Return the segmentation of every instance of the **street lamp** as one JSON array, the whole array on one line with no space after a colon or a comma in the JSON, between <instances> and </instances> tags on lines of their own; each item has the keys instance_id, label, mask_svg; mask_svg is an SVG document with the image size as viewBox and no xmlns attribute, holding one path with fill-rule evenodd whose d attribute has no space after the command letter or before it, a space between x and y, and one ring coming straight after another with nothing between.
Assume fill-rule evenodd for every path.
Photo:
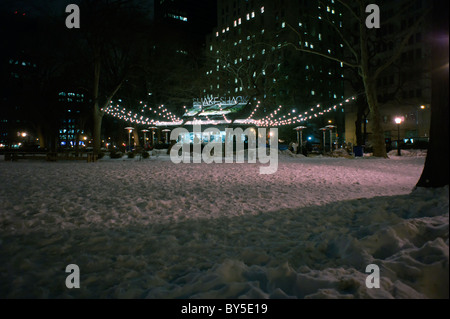
<instances>
[{"instance_id":1,"label":"street lamp","mask_svg":"<svg viewBox=\"0 0 450 319\"><path fill-rule=\"evenodd\" d=\"M140 130L143 132L144 136L144 150L146 147L146 143L147 145L146 140L146 133L150 131L146 129L142 129L144 130Z\"/></svg>"},{"instance_id":2,"label":"street lamp","mask_svg":"<svg viewBox=\"0 0 450 319\"><path fill-rule=\"evenodd\" d=\"M323 128L319 129L323 132L323 152L325 155L326 147L326 131L329 129L327 128Z\"/></svg>"},{"instance_id":3,"label":"street lamp","mask_svg":"<svg viewBox=\"0 0 450 319\"><path fill-rule=\"evenodd\" d=\"M333 150L333 142L332 133L334 128L336 128L336 126L332 125L327 125L326 128L330 130L330 152L334 151Z\"/></svg>"},{"instance_id":4,"label":"street lamp","mask_svg":"<svg viewBox=\"0 0 450 319\"><path fill-rule=\"evenodd\" d=\"M169 129L165 129L161 131L165 133L165 142L166 144L170 144L168 135L171 130Z\"/></svg>"},{"instance_id":5,"label":"street lamp","mask_svg":"<svg viewBox=\"0 0 450 319\"><path fill-rule=\"evenodd\" d=\"M297 131L297 144L299 145L299 149L301 153L303 150L303 144L302 131L308 127L302 126L300 126L293 129Z\"/></svg>"},{"instance_id":6,"label":"street lamp","mask_svg":"<svg viewBox=\"0 0 450 319\"><path fill-rule=\"evenodd\" d=\"M131 150L131 134L134 128L132 127L127 127L124 129L128 130L129 135L128 148L130 152Z\"/></svg>"},{"instance_id":7,"label":"street lamp","mask_svg":"<svg viewBox=\"0 0 450 319\"><path fill-rule=\"evenodd\" d=\"M154 138L155 130L158 128L156 127L152 127L148 128L152 131L151 137L152 135L152 141L151 145L153 146L154 144Z\"/></svg>"},{"instance_id":8,"label":"street lamp","mask_svg":"<svg viewBox=\"0 0 450 319\"><path fill-rule=\"evenodd\" d=\"M403 118L399 117L397 117L395 118L395 122L397 125L398 134L397 147L397 152L398 156L401 156L400 141L400 126L403 121Z\"/></svg>"}]
</instances>

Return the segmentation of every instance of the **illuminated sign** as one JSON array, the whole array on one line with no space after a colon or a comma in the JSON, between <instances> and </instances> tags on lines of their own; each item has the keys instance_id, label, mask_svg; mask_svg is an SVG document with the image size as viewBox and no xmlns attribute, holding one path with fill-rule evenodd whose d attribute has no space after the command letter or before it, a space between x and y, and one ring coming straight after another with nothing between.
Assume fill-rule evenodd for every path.
<instances>
[{"instance_id":1,"label":"illuminated sign","mask_svg":"<svg viewBox=\"0 0 450 319\"><path fill-rule=\"evenodd\" d=\"M249 101L248 97L239 96L235 97L220 97L206 96L206 97L194 99L192 109L187 110L184 116L203 116L222 115L237 112L247 105Z\"/></svg>"}]
</instances>

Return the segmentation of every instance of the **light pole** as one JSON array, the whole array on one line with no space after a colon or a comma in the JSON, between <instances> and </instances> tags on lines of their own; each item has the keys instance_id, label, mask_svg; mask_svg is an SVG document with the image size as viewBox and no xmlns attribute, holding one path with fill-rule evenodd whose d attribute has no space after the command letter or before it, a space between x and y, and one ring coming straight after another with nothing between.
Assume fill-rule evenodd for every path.
<instances>
[{"instance_id":1,"label":"light pole","mask_svg":"<svg viewBox=\"0 0 450 319\"><path fill-rule=\"evenodd\" d=\"M330 152L334 151L333 150L333 139L332 137L333 129L337 127L333 125L329 125L325 127L330 130Z\"/></svg>"},{"instance_id":2,"label":"light pole","mask_svg":"<svg viewBox=\"0 0 450 319\"><path fill-rule=\"evenodd\" d=\"M403 121L404 120L400 117L396 117L395 119L395 123L397 124L398 137L397 142L397 155L400 156L401 156L400 141L400 126Z\"/></svg>"},{"instance_id":3,"label":"light pole","mask_svg":"<svg viewBox=\"0 0 450 319\"><path fill-rule=\"evenodd\" d=\"M129 135L128 144L129 151L131 151L131 134L134 128L132 127L127 127L124 129L128 130Z\"/></svg>"},{"instance_id":4,"label":"light pole","mask_svg":"<svg viewBox=\"0 0 450 319\"><path fill-rule=\"evenodd\" d=\"M146 129L142 129L144 130L140 130L143 132L144 136L144 149L146 149L146 147L147 141L146 143L147 136L146 138L146 133L150 131Z\"/></svg>"},{"instance_id":5,"label":"light pole","mask_svg":"<svg viewBox=\"0 0 450 319\"><path fill-rule=\"evenodd\" d=\"M169 129L165 129L161 131L165 133L165 142L166 144L170 144L168 135L171 130Z\"/></svg>"},{"instance_id":6,"label":"light pole","mask_svg":"<svg viewBox=\"0 0 450 319\"><path fill-rule=\"evenodd\" d=\"M319 129L323 132L323 154L325 154L326 150L326 131L329 129L325 128L323 128Z\"/></svg>"},{"instance_id":7,"label":"light pole","mask_svg":"<svg viewBox=\"0 0 450 319\"><path fill-rule=\"evenodd\" d=\"M303 152L303 144L302 131L308 127L302 126L300 126L293 129L297 131L297 142L300 152Z\"/></svg>"},{"instance_id":8,"label":"light pole","mask_svg":"<svg viewBox=\"0 0 450 319\"><path fill-rule=\"evenodd\" d=\"M149 128L152 132L151 136L152 140L151 144L153 147L155 143L154 142L154 138L155 130L158 128L156 127L151 127Z\"/></svg>"}]
</instances>

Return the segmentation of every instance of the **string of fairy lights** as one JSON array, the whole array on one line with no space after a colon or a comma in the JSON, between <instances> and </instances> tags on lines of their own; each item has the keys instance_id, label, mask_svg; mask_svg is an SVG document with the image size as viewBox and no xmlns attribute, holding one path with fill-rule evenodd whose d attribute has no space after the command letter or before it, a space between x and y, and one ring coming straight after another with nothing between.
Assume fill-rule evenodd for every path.
<instances>
[{"instance_id":1,"label":"string of fairy lights","mask_svg":"<svg viewBox=\"0 0 450 319\"><path fill-rule=\"evenodd\" d=\"M174 125L179 125L183 124L183 120L178 117L168 110L164 105L160 105L155 108L150 107L146 104L144 104L141 100L140 104L142 104L141 109L139 114L131 110L128 110L118 104L113 105L113 101L111 101L107 108L101 110L105 112L105 113L116 118L123 120L127 122L139 124L144 125L150 125L161 126L169 124ZM159 117L160 119L151 118L144 116L145 112L153 113L153 117Z\"/></svg>"},{"instance_id":2,"label":"string of fairy lights","mask_svg":"<svg viewBox=\"0 0 450 319\"><path fill-rule=\"evenodd\" d=\"M218 105L220 113L224 120L210 119L207 114L202 113L195 115L191 121L183 120L168 110L163 104L152 108L142 102L138 103L141 105L139 113L129 110L117 103L115 105L112 101L103 111L107 114L114 117L128 122L142 125L163 126L179 126L185 124L195 125L196 124L204 124L215 125L224 123L229 124L233 123L240 124L250 124L262 127L278 127L296 124L315 119L337 110L357 98L353 96L341 102L325 109L319 104L302 113L298 113L294 110L283 114L283 106L281 105L270 114L260 119L254 119L261 105L259 100L250 115L244 120L231 120L227 118L226 114L221 105ZM198 119L197 115L206 118L206 120ZM187 114L187 109L184 105L185 114Z\"/></svg>"}]
</instances>

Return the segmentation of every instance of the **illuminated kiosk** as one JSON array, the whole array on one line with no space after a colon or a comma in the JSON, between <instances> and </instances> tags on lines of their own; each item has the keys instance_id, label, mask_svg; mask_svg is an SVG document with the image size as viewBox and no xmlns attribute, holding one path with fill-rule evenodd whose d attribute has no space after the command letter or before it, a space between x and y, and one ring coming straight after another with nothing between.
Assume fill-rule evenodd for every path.
<instances>
[{"instance_id":1,"label":"illuminated kiosk","mask_svg":"<svg viewBox=\"0 0 450 319\"><path fill-rule=\"evenodd\" d=\"M227 139L225 128L241 127L245 131L246 127L255 127L253 121L238 119L244 109L249 103L248 98L243 96L222 98L209 96L199 99L194 99L192 108L187 109L183 117L185 120L184 125L190 133L180 136L178 141L184 143L194 143L197 139L203 143L216 142L220 142L224 143ZM216 127L220 132L220 134L204 133L204 130L210 127ZM193 131L193 127L201 125L202 134ZM247 138L243 133L240 141L245 142Z\"/></svg>"}]
</instances>

